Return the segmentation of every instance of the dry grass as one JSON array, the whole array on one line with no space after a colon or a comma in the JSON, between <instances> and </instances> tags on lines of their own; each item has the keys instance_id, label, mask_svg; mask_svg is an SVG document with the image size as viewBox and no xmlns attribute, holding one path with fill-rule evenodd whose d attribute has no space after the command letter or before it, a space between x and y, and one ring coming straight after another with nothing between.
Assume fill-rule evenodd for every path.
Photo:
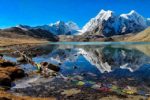
<instances>
[{"instance_id":1,"label":"dry grass","mask_svg":"<svg viewBox=\"0 0 150 100\"><path fill-rule=\"evenodd\" d=\"M0 37L0 46L8 46L13 45L26 44L39 44L49 42L45 40L39 40L31 38L26 39L28 38L26 38L22 39L24 38L21 39L9 38Z\"/></svg>"},{"instance_id":2,"label":"dry grass","mask_svg":"<svg viewBox=\"0 0 150 100\"><path fill-rule=\"evenodd\" d=\"M133 42L150 42L150 28L147 28L147 29L139 33L134 36L129 37L124 40L124 41Z\"/></svg>"}]
</instances>

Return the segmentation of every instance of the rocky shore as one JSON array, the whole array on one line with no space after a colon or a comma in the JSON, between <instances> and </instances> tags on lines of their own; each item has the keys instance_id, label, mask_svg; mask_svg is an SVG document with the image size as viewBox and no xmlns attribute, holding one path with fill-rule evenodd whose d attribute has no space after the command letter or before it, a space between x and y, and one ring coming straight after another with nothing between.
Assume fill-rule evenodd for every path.
<instances>
[{"instance_id":1,"label":"rocky shore","mask_svg":"<svg viewBox=\"0 0 150 100\"><path fill-rule=\"evenodd\" d=\"M3 59L0 59L0 100L57 100L53 97L45 98L39 98L27 96L17 96L13 94L8 92L9 90L13 85L14 80L20 79L24 77L26 77L26 75L27 75L23 69L14 62L7 61Z\"/></svg>"}]
</instances>

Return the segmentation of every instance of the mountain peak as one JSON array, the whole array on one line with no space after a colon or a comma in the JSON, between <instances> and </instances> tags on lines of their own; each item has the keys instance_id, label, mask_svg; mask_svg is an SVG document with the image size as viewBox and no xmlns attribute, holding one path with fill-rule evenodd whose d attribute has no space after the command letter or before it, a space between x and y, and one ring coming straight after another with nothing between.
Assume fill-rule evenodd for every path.
<instances>
[{"instance_id":1,"label":"mountain peak","mask_svg":"<svg viewBox=\"0 0 150 100\"><path fill-rule=\"evenodd\" d=\"M105 11L105 10L102 9L95 18L93 18L83 27L82 31L83 33L89 31L91 31L98 26L99 26L105 21L109 20L109 19L114 17L114 12L110 10Z\"/></svg>"},{"instance_id":2,"label":"mountain peak","mask_svg":"<svg viewBox=\"0 0 150 100\"><path fill-rule=\"evenodd\" d=\"M65 22L60 20L58 21L54 24L60 25L65 24Z\"/></svg>"},{"instance_id":3,"label":"mountain peak","mask_svg":"<svg viewBox=\"0 0 150 100\"><path fill-rule=\"evenodd\" d=\"M134 10L131 10L129 14L136 14L138 13Z\"/></svg>"},{"instance_id":4,"label":"mountain peak","mask_svg":"<svg viewBox=\"0 0 150 100\"><path fill-rule=\"evenodd\" d=\"M102 18L100 19L102 20L103 19L108 20L108 18L109 18L115 13L113 11L109 10L106 11L102 9L96 17L96 19Z\"/></svg>"},{"instance_id":5,"label":"mountain peak","mask_svg":"<svg viewBox=\"0 0 150 100\"><path fill-rule=\"evenodd\" d=\"M79 30L80 29L78 25L74 22L72 21L68 21L66 24L70 29L75 30Z\"/></svg>"},{"instance_id":6,"label":"mountain peak","mask_svg":"<svg viewBox=\"0 0 150 100\"><path fill-rule=\"evenodd\" d=\"M23 30L27 30L31 29L31 27L27 25L24 25L20 24L15 27L17 27Z\"/></svg>"},{"instance_id":7,"label":"mountain peak","mask_svg":"<svg viewBox=\"0 0 150 100\"><path fill-rule=\"evenodd\" d=\"M126 18L124 19L128 19L132 17L143 17L134 10L131 10L129 13L125 14L121 14L120 16Z\"/></svg>"},{"instance_id":8,"label":"mountain peak","mask_svg":"<svg viewBox=\"0 0 150 100\"><path fill-rule=\"evenodd\" d=\"M106 10L102 9L99 13L99 14L106 13L111 13L114 12L110 10Z\"/></svg>"},{"instance_id":9,"label":"mountain peak","mask_svg":"<svg viewBox=\"0 0 150 100\"><path fill-rule=\"evenodd\" d=\"M49 26L58 25L56 26L61 25L66 23L64 22L60 20L54 23L50 23Z\"/></svg>"}]
</instances>

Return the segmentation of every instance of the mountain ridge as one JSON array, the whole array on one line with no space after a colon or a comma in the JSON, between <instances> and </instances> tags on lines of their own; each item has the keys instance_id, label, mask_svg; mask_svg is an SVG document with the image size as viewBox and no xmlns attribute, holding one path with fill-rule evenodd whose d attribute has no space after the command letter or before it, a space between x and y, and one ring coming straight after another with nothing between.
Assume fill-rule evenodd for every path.
<instances>
[{"instance_id":1,"label":"mountain ridge","mask_svg":"<svg viewBox=\"0 0 150 100\"><path fill-rule=\"evenodd\" d=\"M35 26L33 27L25 25L19 25L15 27L18 27L25 30L34 29L40 29L45 30L50 32L54 35L73 35L77 33L80 29L77 24L71 21L65 23L64 21L57 21L56 23L52 23L48 25L44 24L46 25Z\"/></svg>"}]
</instances>

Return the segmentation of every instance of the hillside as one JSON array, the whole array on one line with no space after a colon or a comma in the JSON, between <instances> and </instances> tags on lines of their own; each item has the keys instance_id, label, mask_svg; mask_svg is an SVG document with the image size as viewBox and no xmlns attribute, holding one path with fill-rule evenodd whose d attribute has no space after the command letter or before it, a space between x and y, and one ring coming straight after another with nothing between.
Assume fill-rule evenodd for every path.
<instances>
[{"instance_id":1,"label":"hillside","mask_svg":"<svg viewBox=\"0 0 150 100\"><path fill-rule=\"evenodd\" d=\"M150 28L147 28L147 29L135 35L124 39L124 41L135 42L137 41L142 42L149 42L150 40Z\"/></svg>"},{"instance_id":2,"label":"hillside","mask_svg":"<svg viewBox=\"0 0 150 100\"><path fill-rule=\"evenodd\" d=\"M40 29L39 29L23 30L23 29L15 27L10 28L1 30L0 31L0 46L11 45L20 44L24 44L37 43L41 43L49 41L58 41L58 38L50 33L50 32Z\"/></svg>"}]
</instances>

